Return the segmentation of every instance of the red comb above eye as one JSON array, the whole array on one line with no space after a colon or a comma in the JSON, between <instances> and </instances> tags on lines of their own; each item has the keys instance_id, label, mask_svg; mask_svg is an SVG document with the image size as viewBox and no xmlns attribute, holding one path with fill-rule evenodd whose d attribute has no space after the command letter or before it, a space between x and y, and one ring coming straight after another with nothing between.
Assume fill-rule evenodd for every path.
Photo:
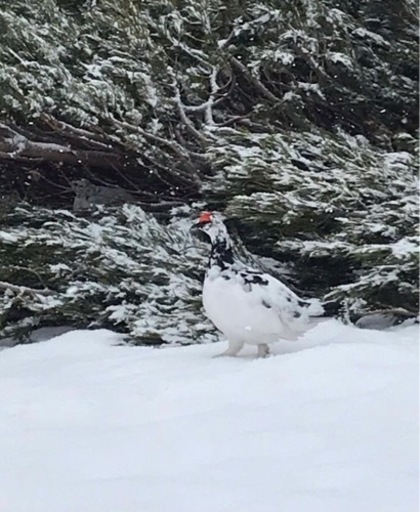
<instances>
[{"instance_id":1,"label":"red comb above eye","mask_svg":"<svg viewBox=\"0 0 420 512\"><path fill-rule=\"evenodd\" d=\"M212 213L207 211L202 213L201 214L199 218L199 223L205 223L212 222L213 218Z\"/></svg>"}]
</instances>

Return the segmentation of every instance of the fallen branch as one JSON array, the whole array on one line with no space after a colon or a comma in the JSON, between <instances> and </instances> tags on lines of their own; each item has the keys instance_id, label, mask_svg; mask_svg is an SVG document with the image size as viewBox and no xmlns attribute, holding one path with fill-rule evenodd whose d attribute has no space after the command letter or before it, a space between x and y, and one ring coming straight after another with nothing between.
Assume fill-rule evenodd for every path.
<instances>
[{"instance_id":1,"label":"fallen branch","mask_svg":"<svg viewBox=\"0 0 420 512\"><path fill-rule=\"evenodd\" d=\"M107 151L74 149L71 146L59 144L52 142L39 142L30 140L7 125L0 123L0 158L16 160L24 159L27 161L36 160L40 160L73 164L83 164L89 166L107 168L117 168L123 165L123 159L121 155Z\"/></svg>"}]
</instances>

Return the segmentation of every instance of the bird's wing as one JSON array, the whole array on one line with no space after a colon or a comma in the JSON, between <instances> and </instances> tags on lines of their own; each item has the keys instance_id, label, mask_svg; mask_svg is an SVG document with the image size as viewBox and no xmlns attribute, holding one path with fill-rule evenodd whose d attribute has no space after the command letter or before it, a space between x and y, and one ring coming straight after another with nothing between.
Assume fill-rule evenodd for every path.
<instances>
[{"instance_id":1,"label":"bird's wing","mask_svg":"<svg viewBox=\"0 0 420 512\"><path fill-rule=\"evenodd\" d=\"M276 314L291 337L303 332L308 328L309 318L313 314L317 317L316 313L321 314L321 311L316 303L300 299L296 294L280 281L268 274L256 271L251 271L247 270L240 273L245 290L253 294L255 301L259 302L265 307L272 310Z\"/></svg>"}]
</instances>

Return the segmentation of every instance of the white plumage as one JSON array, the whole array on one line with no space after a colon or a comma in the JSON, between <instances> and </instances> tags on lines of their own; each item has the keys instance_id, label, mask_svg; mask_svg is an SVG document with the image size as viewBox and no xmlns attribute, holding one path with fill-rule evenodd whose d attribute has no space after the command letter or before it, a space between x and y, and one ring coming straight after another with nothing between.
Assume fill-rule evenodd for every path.
<instances>
[{"instance_id":1,"label":"white plumage","mask_svg":"<svg viewBox=\"0 0 420 512\"><path fill-rule=\"evenodd\" d=\"M321 303L315 300L302 300L289 288L271 275L249 268L237 261L234 261L231 241L220 214L205 212L200 217L197 227L209 236L212 247L203 287L203 303L207 316L226 337L229 343L228 349L221 355L236 355L245 344L257 345L259 355L263 356L269 353L268 345L280 339L295 340L313 325L313 319L324 315L325 311Z\"/></svg>"}]
</instances>

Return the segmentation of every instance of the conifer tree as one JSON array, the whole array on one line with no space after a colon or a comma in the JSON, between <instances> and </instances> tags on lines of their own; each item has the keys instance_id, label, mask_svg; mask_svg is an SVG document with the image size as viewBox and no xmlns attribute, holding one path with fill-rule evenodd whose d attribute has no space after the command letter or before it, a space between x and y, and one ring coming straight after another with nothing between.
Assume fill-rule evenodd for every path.
<instances>
[{"instance_id":1,"label":"conifer tree","mask_svg":"<svg viewBox=\"0 0 420 512\"><path fill-rule=\"evenodd\" d=\"M200 312L200 273L205 261L205 248L190 239L186 224L199 208L195 203L225 211L243 254L282 277L306 295L345 300L355 318L364 311L399 307L416 314L418 306L417 177L418 79L417 5L412 1L263 0L104 0L98 1L18 0L0 5L0 337L28 332L36 326L58 324L112 326L143 342L203 341L214 336ZM71 213L75 196L74 182L83 179L97 187L117 187L134 205L119 206L87 201L88 210Z\"/></svg>"}]
</instances>

